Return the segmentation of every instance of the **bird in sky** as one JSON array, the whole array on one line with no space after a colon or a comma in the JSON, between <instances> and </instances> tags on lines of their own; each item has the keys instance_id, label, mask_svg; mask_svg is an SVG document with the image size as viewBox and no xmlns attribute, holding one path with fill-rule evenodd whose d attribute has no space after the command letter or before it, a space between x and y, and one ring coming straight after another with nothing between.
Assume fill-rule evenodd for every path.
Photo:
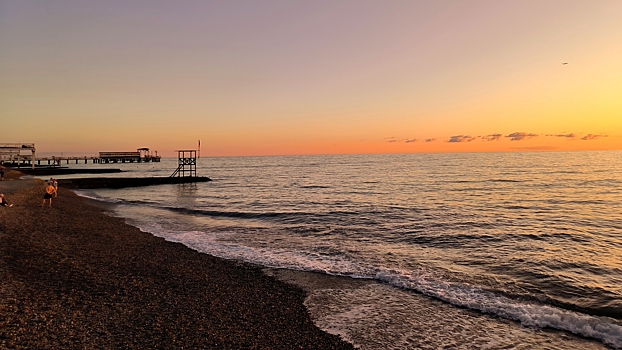
<instances>
[{"instance_id":1,"label":"bird in sky","mask_svg":"<svg viewBox=\"0 0 622 350\"><path fill-rule=\"evenodd\" d=\"M567 62L563 62L562 65L566 65L569 63Z\"/></svg>"}]
</instances>

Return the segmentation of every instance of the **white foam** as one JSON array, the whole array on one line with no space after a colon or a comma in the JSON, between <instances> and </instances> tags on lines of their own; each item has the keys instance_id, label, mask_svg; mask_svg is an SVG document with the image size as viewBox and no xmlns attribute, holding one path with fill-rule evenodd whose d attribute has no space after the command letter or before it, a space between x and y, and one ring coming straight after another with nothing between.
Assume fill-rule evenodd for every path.
<instances>
[{"instance_id":1,"label":"white foam","mask_svg":"<svg viewBox=\"0 0 622 350\"><path fill-rule=\"evenodd\" d=\"M163 229L159 224L142 224L139 228L144 231L166 239L173 242L181 243L197 251L222 258L239 260L273 268L284 268L296 270L320 272L333 275L343 275L343 271L358 271L355 275L348 273L349 276L361 278L373 278L373 270L362 266L357 263L343 259L337 256L324 256L316 253L298 252L285 249L278 249L246 246L231 242L227 239L238 235L234 233L210 233L199 231L191 231L177 232Z\"/></svg>"},{"instance_id":2,"label":"white foam","mask_svg":"<svg viewBox=\"0 0 622 350\"><path fill-rule=\"evenodd\" d=\"M605 348L602 344L570 335L562 332L542 332L537 329L522 327L516 322L504 321L464 309L453 307L449 304L421 295L379 284L370 284L357 289L324 289L311 292L305 303L315 323L321 328L332 334L338 335L361 349L464 349L547 349L565 350L569 349L598 350Z\"/></svg>"},{"instance_id":3,"label":"white foam","mask_svg":"<svg viewBox=\"0 0 622 350\"><path fill-rule=\"evenodd\" d=\"M268 267L307 271L322 272L327 274L376 279L395 287L416 291L454 305L491 314L519 322L525 326L543 328L548 327L573 333L585 337L594 338L614 348L622 349L622 326L620 322L612 318L587 315L543 304L539 304L511 299L467 284L444 281L434 273L423 268L417 271L401 271L376 267L350 260L343 254L328 255L262 246L249 246L236 242L243 240L238 233L214 233L198 231L178 231L166 230L160 225L151 223L147 224L138 224L142 230L174 242L178 242L198 251L221 258L240 260Z\"/></svg>"},{"instance_id":4,"label":"white foam","mask_svg":"<svg viewBox=\"0 0 622 350\"><path fill-rule=\"evenodd\" d=\"M619 321L606 317L600 317L583 314L548 305L523 302L492 293L473 286L436 280L424 273L402 274L392 271L378 273L377 279L398 287L416 290L426 295L431 296L455 305L499 316L520 322L526 326L543 328L548 327L569 332L586 337L597 339L608 345L617 348L622 348L622 326Z\"/></svg>"},{"instance_id":5,"label":"white foam","mask_svg":"<svg viewBox=\"0 0 622 350\"><path fill-rule=\"evenodd\" d=\"M79 196L82 197L98 201L112 203L122 203L123 201L110 198L106 198L98 196L91 192L82 190L71 190Z\"/></svg>"}]
</instances>

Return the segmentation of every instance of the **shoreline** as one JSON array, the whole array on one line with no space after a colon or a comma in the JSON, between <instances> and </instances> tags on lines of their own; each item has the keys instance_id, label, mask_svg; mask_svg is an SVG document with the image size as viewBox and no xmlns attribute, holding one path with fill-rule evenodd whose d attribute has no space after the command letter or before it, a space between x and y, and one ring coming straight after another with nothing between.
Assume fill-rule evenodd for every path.
<instances>
[{"instance_id":1,"label":"shoreline","mask_svg":"<svg viewBox=\"0 0 622 350\"><path fill-rule=\"evenodd\" d=\"M0 348L194 348L353 349L352 345L314 325L303 303L307 293L301 288L265 274L260 267L218 258L197 252L178 243L169 242L126 224L123 219L105 215L106 208L63 188L51 207L40 207L44 181L36 179L19 180L21 173L7 170L6 180L0 183L0 190L14 206L0 209Z\"/></svg>"}]
</instances>

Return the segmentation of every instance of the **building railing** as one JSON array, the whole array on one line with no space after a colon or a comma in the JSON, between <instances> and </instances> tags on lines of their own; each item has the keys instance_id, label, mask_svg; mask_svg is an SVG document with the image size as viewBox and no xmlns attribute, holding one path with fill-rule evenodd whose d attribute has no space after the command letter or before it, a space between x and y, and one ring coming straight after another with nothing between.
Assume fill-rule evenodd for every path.
<instances>
[{"instance_id":1,"label":"building railing","mask_svg":"<svg viewBox=\"0 0 622 350\"><path fill-rule=\"evenodd\" d=\"M20 149L34 149L36 144L32 143L0 143L0 150L3 149L19 150Z\"/></svg>"},{"instance_id":2,"label":"building railing","mask_svg":"<svg viewBox=\"0 0 622 350\"><path fill-rule=\"evenodd\" d=\"M140 152L99 152L99 157L102 158L110 158L129 157L133 157L140 158Z\"/></svg>"}]
</instances>

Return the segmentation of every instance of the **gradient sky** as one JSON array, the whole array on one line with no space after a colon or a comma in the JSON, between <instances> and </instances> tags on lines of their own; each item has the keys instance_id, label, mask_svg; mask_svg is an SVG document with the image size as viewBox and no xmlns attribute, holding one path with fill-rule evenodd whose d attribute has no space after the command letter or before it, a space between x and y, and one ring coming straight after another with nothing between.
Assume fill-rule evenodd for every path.
<instances>
[{"instance_id":1,"label":"gradient sky","mask_svg":"<svg viewBox=\"0 0 622 350\"><path fill-rule=\"evenodd\" d=\"M0 0L0 142L35 142L38 152L87 155L100 151L125 151L147 146L165 156L175 155L174 149L195 149L200 138L202 155L245 155L443 152L622 149L622 0L423 1L417 0L391 1L308 1L222 1Z\"/></svg>"}]
</instances>

